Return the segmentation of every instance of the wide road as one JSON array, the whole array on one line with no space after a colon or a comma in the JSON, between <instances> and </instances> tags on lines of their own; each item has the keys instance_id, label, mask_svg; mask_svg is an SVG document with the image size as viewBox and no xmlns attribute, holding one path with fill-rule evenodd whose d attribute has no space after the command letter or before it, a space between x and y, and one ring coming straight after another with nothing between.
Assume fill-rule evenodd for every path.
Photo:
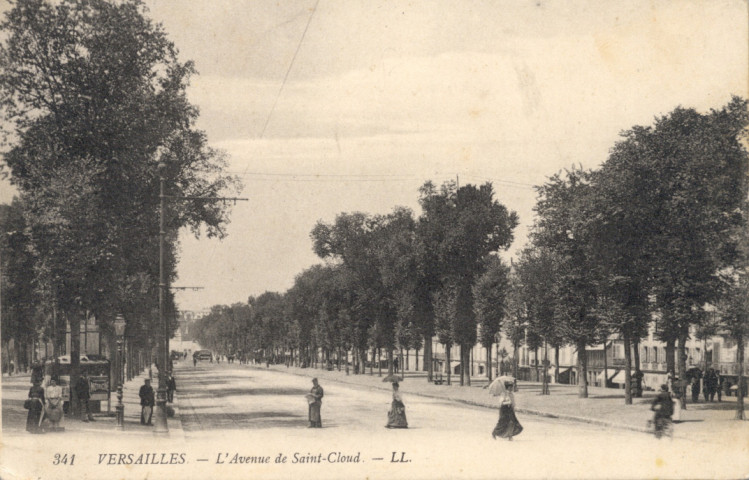
<instances>
[{"instance_id":1,"label":"wide road","mask_svg":"<svg viewBox=\"0 0 749 480\"><path fill-rule=\"evenodd\" d=\"M185 363L177 366L180 414L187 444L205 446L206 458L213 463L231 457L238 451L245 456L269 455L282 451L289 459L321 456L335 460L338 456L358 458L361 463L354 465L328 464L324 459L321 466L309 465L309 472L333 472L337 476L360 475L365 469L376 476L423 478L452 476L483 477L518 477L575 478L580 476L685 478L716 476L720 465L729 465L737 458L725 450L713 451L711 446L679 439L658 441L645 434L532 416L519 416L525 430L513 442L492 439L491 432L497 418L496 410L414 395L404 395L409 425L409 430L391 430L384 428L391 398L387 391L329 381L322 384L325 390L322 409L323 429L308 429L305 395L312 385L309 377L235 364L211 364L203 362L194 367ZM711 455L707 465L703 454ZM288 468L301 468L299 463Z\"/></svg>"}]
</instances>

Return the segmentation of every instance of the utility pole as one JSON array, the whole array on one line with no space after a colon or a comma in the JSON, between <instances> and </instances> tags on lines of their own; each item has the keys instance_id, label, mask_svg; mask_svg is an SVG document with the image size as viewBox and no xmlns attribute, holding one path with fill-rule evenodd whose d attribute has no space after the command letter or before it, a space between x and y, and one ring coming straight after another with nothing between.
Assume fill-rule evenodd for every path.
<instances>
[{"instance_id":1,"label":"utility pole","mask_svg":"<svg viewBox=\"0 0 749 480\"><path fill-rule=\"evenodd\" d=\"M165 176L166 164L160 161L158 168L160 183L159 253L159 320L163 338L158 344L159 350L158 387L157 391L156 408L154 415L154 433L164 435L168 434L166 406L167 401L166 370L169 363L169 323L166 316L166 289L168 288L165 269L165 210L167 198L178 200L205 200L238 201L247 201L247 198L225 197L192 197L170 196L165 195ZM188 287L192 289L201 287Z\"/></svg>"}]
</instances>

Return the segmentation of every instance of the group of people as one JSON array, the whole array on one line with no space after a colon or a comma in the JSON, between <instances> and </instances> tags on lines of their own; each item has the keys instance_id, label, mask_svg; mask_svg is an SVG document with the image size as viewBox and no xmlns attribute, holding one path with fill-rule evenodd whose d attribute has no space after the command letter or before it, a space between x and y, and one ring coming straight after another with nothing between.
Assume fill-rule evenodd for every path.
<instances>
[{"instance_id":1,"label":"group of people","mask_svg":"<svg viewBox=\"0 0 749 480\"><path fill-rule=\"evenodd\" d=\"M60 432L66 429L61 426L64 405L63 390L55 378L51 378L46 388L42 387L42 378L34 378L32 386L29 391L28 396L23 406L28 410L26 428L28 432L36 434L50 432ZM75 386L74 390L79 402L82 422L94 421L89 405L90 393L88 375L84 372L79 378Z\"/></svg>"},{"instance_id":2,"label":"group of people","mask_svg":"<svg viewBox=\"0 0 749 480\"><path fill-rule=\"evenodd\" d=\"M151 426L152 424L153 409L155 405L155 394L150 378L145 378L144 383L140 388L139 393L141 409L140 423L143 425ZM167 373L166 383L167 403L173 403L174 392L176 391L176 381L171 371Z\"/></svg>"},{"instance_id":3,"label":"group of people","mask_svg":"<svg viewBox=\"0 0 749 480\"><path fill-rule=\"evenodd\" d=\"M63 416L63 391L54 378L50 379L46 390L42 385L42 379L35 378L23 406L28 410L26 425L26 430L33 434L64 431L64 427L60 426ZM74 391L79 403L81 422L95 421L89 404L90 396L90 389L88 375L84 372L76 382ZM152 415L155 402L155 395L150 379L146 378L139 391L141 410L141 425L152 425ZM176 389L176 382L172 373L168 371L167 378L167 402L172 403Z\"/></svg>"},{"instance_id":4,"label":"group of people","mask_svg":"<svg viewBox=\"0 0 749 480\"><path fill-rule=\"evenodd\" d=\"M498 393L500 406L499 419L492 433L493 438L501 437L511 441L515 437L522 432L523 428L515 414L515 402L513 392L514 382L503 382L498 385L500 390ZM392 398L390 410L388 411L386 428L409 428L402 396L399 389L398 381L392 381ZM324 391L317 378L313 378L311 391L306 396L308 400L308 428L322 428L321 413L321 408Z\"/></svg>"},{"instance_id":5,"label":"group of people","mask_svg":"<svg viewBox=\"0 0 749 480\"><path fill-rule=\"evenodd\" d=\"M55 432L64 431L64 427L59 426L63 416L62 387L58 386L56 380L52 379L46 389L41 386L41 380L36 379L30 389L28 397L24 405L29 411L27 415L26 430L31 433L37 434L49 431ZM44 420L48 420L48 424L44 424Z\"/></svg>"}]
</instances>

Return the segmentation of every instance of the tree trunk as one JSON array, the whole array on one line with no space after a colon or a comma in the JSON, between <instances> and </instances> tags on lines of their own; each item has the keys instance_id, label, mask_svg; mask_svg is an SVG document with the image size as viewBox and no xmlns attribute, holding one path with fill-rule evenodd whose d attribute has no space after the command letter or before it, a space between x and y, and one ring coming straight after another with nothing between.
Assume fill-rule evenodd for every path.
<instances>
[{"instance_id":1,"label":"tree trunk","mask_svg":"<svg viewBox=\"0 0 749 480\"><path fill-rule=\"evenodd\" d=\"M519 342L513 342L513 376L516 380L515 384L514 391L517 391L518 367L519 358L518 360L519 349Z\"/></svg>"},{"instance_id":2,"label":"tree trunk","mask_svg":"<svg viewBox=\"0 0 749 480\"><path fill-rule=\"evenodd\" d=\"M555 383L559 383L559 359L560 349L557 345L557 347L555 347L555 370L554 375Z\"/></svg>"},{"instance_id":3,"label":"tree trunk","mask_svg":"<svg viewBox=\"0 0 749 480\"><path fill-rule=\"evenodd\" d=\"M424 336L424 352L423 367L427 373L427 378L428 382L433 382L433 369L432 346L432 339L430 335L426 334Z\"/></svg>"},{"instance_id":4,"label":"tree trunk","mask_svg":"<svg viewBox=\"0 0 749 480\"><path fill-rule=\"evenodd\" d=\"M382 366L381 362L382 358L381 352L381 348L377 348L377 354L378 370L378 374L381 378L382 374Z\"/></svg>"},{"instance_id":5,"label":"tree trunk","mask_svg":"<svg viewBox=\"0 0 749 480\"><path fill-rule=\"evenodd\" d=\"M586 343L577 343L578 363L578 376L579 394L579 398L588 398L587 363Z\"/></svg>"},{"instance_id":6,"label":"tree trunk","mask_svg":"<svg viewBox=\"0 0 749 480\"><path fill-rule=\"evenodd\" d=\"M388 375L393 375L395 374L394 365L394 360L393 351L392 347L388 347L387 350L387 354L386 354L388 366Z\"/></svg>"},{"instance_id":7,"label":"tree trunk","mask_svg":"<svg viewBox=\"0 0 749 480\"><path fill-rule=\"evenodd\" d=\"M419 370L419 348L415 349L415 372L418 372Z\"/></svg>"},{"instance_id":8,"label":"tree trunk","mask_svg":"<svg viewBox=\"0 0 749 480\"><path fill-rule=\"evenodd\" d=\"M465 360L464 349L463 345L459 345L459 355L460 363L459 361L460 377L460 386L464 386L465 366Z\"/></svg>"},{"instance_id":9,"label":"tree trunk","mask_svg":"<svg viewBox=\"0 0 749 480\"><path fill-rule=\"evenodd\" d=\"M539 375L538 348L535 348L534 351L535 374L535 381L539 383Z\"/></svg>"},{"instance_id":10,"label":"tree trunk","mask_svg":"<svg viewBox=\"0 0 749 480\"><path fill-rule=\"evenodd\" d=\"M744 401L744 393L743 395L746 380L744 378L744 339L742 335L737 338L737 354L738 376L738 384L735 420L745 420Z\"/></svg>"},{"instance_id":11,"label":"tree trunk","mask_svg":"<svg viewBox=\"0 0 749 480\"><path fill-rule=\"evenodd\" d=\"M71 401L70 403L72 414L77 416L80 412L77 394L74 388L77 384L80 374L80 317L78 312L66 316L69 318L71 343L70 360L71 369L70 378L70 383Z\"/></svg>"},{"instance_id":12,"label":"tree trunk","mask_svg":"<svg viewBox=\"0 0 749 480\"><path fill-rule=\"evenodd\" d=\"M677 384L678 394L681 404L682 409L686 409L687 405L686 402L686 388L684 388L686 376L686 363L687 359L686 348L686 342L689 335L687 327L679 334L678 349L678 376L679 380Z\"/></svg>"},{"instance_id":13,"label":"tree trunk","mask_svg":"<svg viewBox=\"0 0 749 480\"><path fill-rule=\"evenodd\" d=\"M634 338L633 341L634 365L633 369L638 379L640 379L638 384L632 393L632 396L636 398L642 398L642 389L641 380L644 376L641 374L640 353L639 351L640 347L640 342L638 338Z\"/></svg>"},{"instance_id":14,"label":"tree trunk","mask_svg":"<svg viewBox=\"0 0 749 480\"><path fill-rule=\"evenodd\" d=\"M544 346L544 351L543 370L543 374L542 395L548 395L550 394L548 378L548 347L545 341Z\"/></svg>"},{"instance_id":15,"label":"tree trunk","mask_svg":"<svg viewBox=\"0 0 749 480\"><path fill-rule=\"evenodd\" d=\"M608 374L607 351L607 339L604 339L603 346L604 346L603 351L604 368L603 373L603 388L607 388L608 384Z\"/></svg>"},{"instance_id":16,"label":"tree trunk","mask_svg":"<svg viewBox=\"0 0 749 480\"><path fill-rule=\"evenodd\" d=\"M674 356L675 346L675 339L668 339L666 342L665 353L666 351L666 359L667 373L671 373L675 377L675 360Z\"/></svg>"},{"instance_id":17,"label":"tree trunk","mask_svg":"<svg viewBox=\"0 0 749 480\"><path fill-rule=\"evenodd\" d=\"M491 383L492 379L492 345L490 345L486 347L487 369L487 377L489 382Z\"/></svg>"},{"instance_id":18,"label":"tree trunk","mask_svg":"<svg viewBox=\"0 0 749 480\"><path fill-rule=\"evenodd\" d=\"M466 380L466 386L471 387L471 376L473 372L472 351L472 346L464 346L464 364L467 366L464 368Z\"/></svg>"},{"instance_id":19,"label":"tree trunk","mask_svg":"<svg viewBox=\"0 0 749 480\"><path fill-rule=\"evenodd\" d=\"M447 385L451 385L451 374L452 370L451 365L451 354L450 356L451 344L447 343L445 347L446 357L446 365L447 381Z\"/></svg>"},{"instance_id":20,"label":"tree trunk","mask_svg":"<svg viewBox=\"0 0 749 480\"><path fill-rule=\"evenodd\" d=\"M625 331L623 334L624 341L625 359L625 405L632 405L632 391L631 368L632 359L631 356L630 339L630 335L628 331Z\"/></svg>"},{"instance_id":21,"label":"tree trunk","mask_svg":"<svg viewBox=\"0 0 749 480\"><path fill-rule=\"evenodd\" d=\"M404 360L403 349L401 346L400 351L399 363L401 374L401 379L403 380L405 376Z\"/></svg>"}]
</instances>

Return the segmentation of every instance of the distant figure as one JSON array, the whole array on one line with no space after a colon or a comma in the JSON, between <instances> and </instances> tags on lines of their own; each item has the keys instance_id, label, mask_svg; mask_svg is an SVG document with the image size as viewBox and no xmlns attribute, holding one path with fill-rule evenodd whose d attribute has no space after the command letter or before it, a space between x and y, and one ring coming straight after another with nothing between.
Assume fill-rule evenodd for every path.
<instances>
[{"instance_id":1,"label":"distant figure","mask_svg":"<svg viewBox=\"0 0 749 480\"><path fill-rule=\"evenodd\" d=\"M655 412L654 417L655 436L660 439L664 434L670 432L671 428L672 428L673 400L668 390L668 386L664 384L660 387L660 392L654 400L651 406L651 410Z\"/></svg>"},{"instance_id":2,"label":"distant figure","mask_svg":"<svg viewBox=\"0 0 749 480\"><path fill-rule=\"evenodd\" d=\"M51 424L50 431L62 431L65 429L59 425L63 415L62 387L56 384L56 380L51 379L49 385L46 389L45 394L46 400L45 415Z\"/></svg>"},{"instance_id":3,"label":"distant figure","mask_svg":"<svg viewBox=\"0 0 749 480\"><path fill-rule=\"evenodd\" d=\"M393 398L390 411L388 413L388 420L386 428L408 428L407 418L405 412L405 405L403 404L402 397L399 391L399 384L395 381L392 385L393 391Z\"/></svg>"},{"instance_id":4,"label":"distant figure","mask_svg":"<svg viewBox=\"0 0 749 480\"><path fill-rule=\"evenodd\" d=\"M168 372L167 385L167 400L169 403L173 403L173 399L174 391L176 391L176 382L171 372Z\"/></svg>"},{"instance_id":5,"label":"distant figure","mask_svg":"<svg viewBox=\"0 0 749 480\"><path fill-rule=\"evenodd\" d=\"M37 379L34 382L28 393L28 398L24 406L28 406L28 412L27 416L26 429L29 433L36 434L44 433L44 431L40 425L44 408L45 397L44 390L41 386L41 381Z\"/></svg>"},{"instance_id":6,"label":"distant figure","mask_svg":"<svg viewBox=\"0 0 749 480\"><path fill-rule=\"evenodd\" d=\"M700 388L700 374L695 373L691 380L691 395L693 403L698 403Z\"/></svg>"},{"instance_id":7,"label":"distant figure","mask_svg":"<svg viewBox=\"0 0 749 480\"><path fill-rule=\"evenodd\" d=\"M139 391L140 403L142 408L141 413L141 425L152 425L152 419L153 407L155 403L154 391L150 383L152 382L147 377L144 381L144 385L141 386Z\"/></svg>"},{"instance_id":8,"label":"distant figure","mask_svg":"<svg viewBox=\"0 0 749 480\"><path fill-rule=\"evenodd\" d=\"M84 422L94 421L90 408L89 402L90 398L90 389L88 376L85 372L79 377L75 388L79 404L81 419Z\"/></svg>"},{"instance_id":9,"label":"distant figure","mask_svg":"<svg viewBox=\"0 0 749 480\"><path fill-rule=\"evenodd\" d=\"M195 368L197 364L197 357L195 356L193 356L193 362Z\"/></svg>"},{"instance_id":10,"label":"distant figure","mask_svg":"<svg viewBox=\"0 0 749 480\"><path fill-rule=\"evenodd\" d=\"M323 388L319 385L317 377L312 379L313 386L310 391L310 395L313 397L313 401L309 403L309 428L321 428L321 402L324 395Z\"/></svg>"},{"instance_id":11,"label":"distant figure","mask_svg":"<svg viewBox=\"0 0 749 480\"><path fill-rule=\"evenodd\" d=\"M502 390L499 396L500 401L499 418L497 423L492 433L492 437L495 439L498 437L505 438L512 442L513 437L521 433L523 429L516 416L514 410L515 403L512 391L514 388L514 382L506 382L502 384Z\"/></svg>"},{"instance_id":12,"label":"distant figure","mask_svg":"<svg viewBox=\"0 0 749 480\"><path fill-rule=\"evenodd\" d=\"M718 402L722 402L722 398L724 386L724 379L716 369L715 375L716 373L716 386L715 390L717 394L718 400Z\"/></svg>"}]
</instances>

